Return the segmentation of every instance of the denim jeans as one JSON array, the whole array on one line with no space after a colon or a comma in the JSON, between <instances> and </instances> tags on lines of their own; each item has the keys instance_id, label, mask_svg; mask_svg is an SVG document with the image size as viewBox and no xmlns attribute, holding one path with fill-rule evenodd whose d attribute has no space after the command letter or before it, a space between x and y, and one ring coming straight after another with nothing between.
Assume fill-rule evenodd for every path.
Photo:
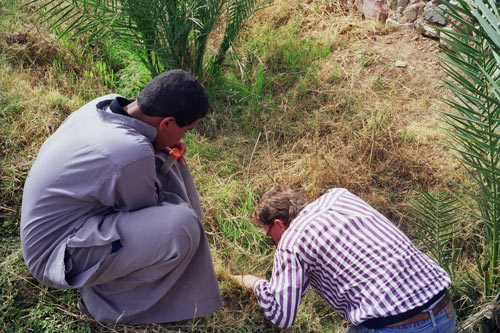
<instances>
[{"instance_id":1,"label":"denim jeans","mask_svg":"<svg viewBox=\"0 0 500 333\"><path fill-rule=\"evenodd\" d=\"M419 333L455 333L455 314L454 309L449 317L445 309L441 309L438 313L434 314L429 310L430 318L410 324L400 326L380 328L378 329L370 329L361 325L355 326L351 326L348 331L348 333L402 333L406 332Z\"/></svg>"}]
</instances>

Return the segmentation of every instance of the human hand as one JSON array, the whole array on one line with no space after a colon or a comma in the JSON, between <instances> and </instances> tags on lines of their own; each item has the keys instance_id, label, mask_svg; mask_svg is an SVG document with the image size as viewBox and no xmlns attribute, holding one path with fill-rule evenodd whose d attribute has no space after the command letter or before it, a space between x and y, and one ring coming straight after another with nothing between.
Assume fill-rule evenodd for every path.
<instances>
[{"instance_id":1,"label":"human hand","mask_svg":"<svg viewBox=\"0 0 500 333\"><path fill-rule=\"evenodd\" d=\"M181 156L182 157L178 158L178 162L183 166L187 165L186 164L184 157L185 152L187 151L187 147L185 143L181 140L178 141L178 142L170 146L170 148L176 148L180 150Z\"/></svg>"},{"instance_id":2,"label":"human hand","mask_svg":"<svg viewBox=\"0 0 500 333\"><path fill-rule=\"evenodd\" d=\"M244 287L248 289L253 290L253 286L255 282L261 278L251 275L230 275L231 278L236 282Z\"/></svg>"}]
</instances>

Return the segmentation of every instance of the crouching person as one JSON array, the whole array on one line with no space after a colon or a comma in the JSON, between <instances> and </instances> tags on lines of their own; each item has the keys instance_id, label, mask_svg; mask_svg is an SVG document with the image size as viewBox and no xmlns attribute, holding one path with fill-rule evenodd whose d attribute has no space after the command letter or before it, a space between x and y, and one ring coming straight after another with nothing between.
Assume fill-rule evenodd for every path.
<instances>
[{"instance_id":1,"label":"crouching person","mask_svg":"<svg viewBox=\"0 0 500 333\"><path fill-rule=\"evenodd\" d=\"M187 131L195 127L209 111L208 96L203 86L188 73L180 70L173 70L157 76L139 94L137 100L131 101L117 95L108 95L92 101L70 115L51 137L43 144L27 178L23 195L21 225L21 239L24 259L33 276L47 286L58 288L77 288L81 294L80 309L91 314L97 321L128 323L156 323L169 322L204 316L217 310L222 304L206 236L201 223L202 213L198 195L183 156L168 169L164 162L170 158L165 153L176 147L182 155L187 148L182 139Z\"/></svg>"},{"instance_id":2,"label":"crouching person","mask_svg":"<svg viewBox=\"0 0 500 333\"><path fill-rule=\"evenodd\" d=\"M311 285L332 307L340 312L352 325L348 332L455 332L455 314L447 289L450 285L450 279L446 272L413 245L411 241L387 219L360 198L343 189L332 189L310 204L302 195L292 191L276 188L266 193L253 212L253 220L264 229L269 241L277 246L271 280L267 281L251 275L234 275L234 279L246 287L253 289L256 298L265 316L275 325L285 328L293 325L301 299Z\"/></svg>"}]
</instances>

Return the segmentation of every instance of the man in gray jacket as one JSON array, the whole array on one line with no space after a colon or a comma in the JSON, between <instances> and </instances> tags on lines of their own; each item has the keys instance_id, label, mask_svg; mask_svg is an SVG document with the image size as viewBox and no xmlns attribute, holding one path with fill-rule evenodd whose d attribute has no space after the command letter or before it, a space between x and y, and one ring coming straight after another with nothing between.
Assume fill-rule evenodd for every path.
<instances>
[{"instance_id":1,"label":"man in gray jacket","mask_svg":"<svg viewBox=\"0 0 500 333\"><path fill-rule=\"evenodd\" d=\"M195 127L207 113L210 107L207 94L203 86L188 73L181 70L174 70L159 75L142 90L134 102L117 95L108 95L94 100L69 116L59 128L43 145L26 181L22 202L21 236L23 254L27 265L34 277L46 285L56 288L78 288L87 311L96 319L103 322L140 323L169 322L199 317L212 313L221 306L221 299L206 236L201 223L202 213L197 191L183 157L166 172L159 172L166 157L164 151L176 146L183 154L187 148L182 139L187 131Z\"/></svg>"}]
</instances>

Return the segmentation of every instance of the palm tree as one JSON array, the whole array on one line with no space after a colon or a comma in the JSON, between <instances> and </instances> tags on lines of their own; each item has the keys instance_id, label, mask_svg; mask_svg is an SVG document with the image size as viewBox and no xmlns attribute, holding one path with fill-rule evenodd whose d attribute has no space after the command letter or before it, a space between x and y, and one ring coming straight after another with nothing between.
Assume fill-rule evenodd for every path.
<instances>
[{"instance_id":1,"label":"palm tree","mask_svg":"<svg viewBox=\"0 0 500 333\"><path fill-rule=\"evenodd\" d=\"M455 112L444 112L444 117L452 143L452 147L457 153L459 160L476 186L469 193L477 204L477 215L483 223L484 231L484 251L478 268L483 278L484 296L491 296L500 290L499 264L500 232L500 87L500 22L498 10L494 0L456 0L454 4L446 3L445 15L454 29L441 29L441 38L449 47L445 49L441 63L448 77L444 83L454 96L446 99L447 104L453 108Z\"/></svg>"},{"instance_id":2,"label":"palm tree","mask_svg":"<svg viewBox=\"0 0 500 333\"><path fill-rule=\"evenodd\" d=\"M259 9L256 0L92 0L49 0L39 8L43 18L49 21L65 35L76 37L85 33L89 40L94 40L109 36L131 51L146 67L153 77L166 70L174 68L185 69L202 80L206 80L210 74L219 70L224 61L226 55L244 24L253 13ZM207 41L210 34L218 24L225 24L223 39L214 55L206 58Z\"/></svg>"}]
</instances>

